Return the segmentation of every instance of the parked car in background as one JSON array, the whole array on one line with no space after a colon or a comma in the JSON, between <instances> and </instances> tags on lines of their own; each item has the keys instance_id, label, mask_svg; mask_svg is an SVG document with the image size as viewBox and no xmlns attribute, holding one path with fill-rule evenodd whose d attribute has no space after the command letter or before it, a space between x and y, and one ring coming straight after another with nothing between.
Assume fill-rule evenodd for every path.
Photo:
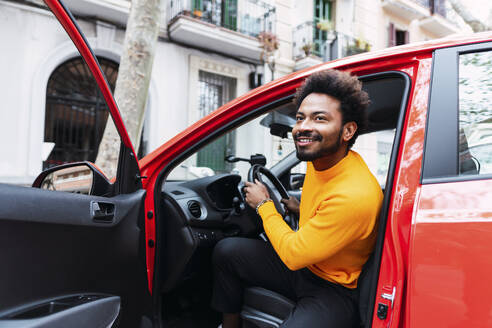
<instances>
[{"instance_id":1,"label":"parked car in background","mask_svg":"<svg viewBox=\"0 0 492 328\"><path fill-rule=\"evenodd\" d=\"M95 57L72 16L59 0L44 0L80 51L102 94L121 138L117 176L111 181L90 162L72 163L50 168L39 175L31 188L0 183L0 326L11 327L217 327L221 316L209 307L212 267L210 255L214 245L227 236L259 237L262 229L256 213L246 206L241 191L244 180L252 179L251 164L262 164L273 174L266 179L277 200L287 193L302 197L303 164L295 158L290 132L295 111L292 101L295 92L306 77L320 70L333 69L347 71L359 77L370 97L369 125L355 145L378 177L384 192L377 245L359 280L361 327L489 327L492 265L487 255L492 246L492 164L490 159L492 104L492 32L450 38L348 57L297 72L262 86L224 105L141 159L137 157L107 83ZM294 304L279 295L250 287L242 315L246 327L277 327ZM234 146L228 152L200 162L214 161L214 167L196 167L197 158L210 154L215 144L226 142ZM250 126L264 126L264 134L255 136L248 134ZM262 155L265 145L274 149L277 157L273 160Z\"/></svg>"}]
</instances>

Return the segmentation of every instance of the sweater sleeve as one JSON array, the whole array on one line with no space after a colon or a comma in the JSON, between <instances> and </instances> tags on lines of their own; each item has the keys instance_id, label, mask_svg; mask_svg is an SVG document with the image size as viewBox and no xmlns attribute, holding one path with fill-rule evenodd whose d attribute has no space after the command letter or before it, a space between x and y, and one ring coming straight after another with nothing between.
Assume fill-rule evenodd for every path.
<instances>
[{"instance_id":1,"label":"sweater sleeve","mask_svg":"<svg viewBox=\"0 0 492 328\"><path fill-rule=\"evenodd\" d=\"M259 212L262 218L265 231L276 252L289 269L296 270L303 268L309 265L318 263L332 256L355 240L369 236L373 229L378 208L371 202L366 199L353 202L342 195L337 195L322 202L318 207L314 216L295 232L285 223L281 215L277 212L273 203L269 202L260 207Z\"/></svg>"}]
</instances>

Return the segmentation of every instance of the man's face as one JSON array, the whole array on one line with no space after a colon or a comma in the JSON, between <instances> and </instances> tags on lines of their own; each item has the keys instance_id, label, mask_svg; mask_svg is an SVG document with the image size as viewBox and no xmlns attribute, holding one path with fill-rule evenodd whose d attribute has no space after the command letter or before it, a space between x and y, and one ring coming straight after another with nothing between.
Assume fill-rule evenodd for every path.
<instances>
[{"instance_id":1,"label":"man's face","mask_svg":"<svg viewBox=\"0 0 492 328\"><path fill-rule=\"evenodd\" d=\"M341 148L343 127L342 120L342 115L340 111L340 101L332 97L325 94L315 93L310 93L302 102L296 115L296 124L292 130L297 152L297 156L300 160L307 161L312 161L335 154Z\"/></svg>"}]
</instances>

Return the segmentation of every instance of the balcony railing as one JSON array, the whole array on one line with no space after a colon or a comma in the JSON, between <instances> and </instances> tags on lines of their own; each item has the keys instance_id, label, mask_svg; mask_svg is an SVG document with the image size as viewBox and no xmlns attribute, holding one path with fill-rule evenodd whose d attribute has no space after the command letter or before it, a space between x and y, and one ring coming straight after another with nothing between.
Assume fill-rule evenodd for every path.
<instances>
[{"instance_id":1,"label":"balcony railing","mask_svg":"<svg viewBox=\"0 0 492 328\"><path fill-rule=\"evenodd\" d=\"M432 14L436 13L440 15L445 18L446 16L446 5L445 7L446 0L412 0L430 10Z\"/></svg>"},{"instance_id":2,"label":"balcony railing","mask_svg":"<svg viewBox=\"0 0 492 328\"><path fill-rule=\"evenodd\" d=\"M293 33L293 58L298 59L308 56L312 54L319 57L323 57L324 53L324 49L323 45L328 37L328 33L324 31L320 31L315 25L313 21L308 21L301 24L294 28ZM317 37L319 35L322 37Z\"/></svg>"},{"instance_id":3,"label":"balcony railing","mask_svg":"<svg viewBox=\"0 0 492 328\"><path fill-rule=\"evenodd\" d=\"M275 7L272 6L260 0L170 0L167 12L167 20L169 24L180 16L187 16L208 23L255 37L262 31L274 32L275 24Z\"/></svg>"},{"instance_id":4,"label":"balcony railing","mask_svg":"<svg viewBox=\"0 0 492 328\"><path fill-rule=\"evenodd\" d=\"M363 40L342 33L335 30L322 31L310 21L297 26L294 30L293 35L293 55L294 59L298 60L311 55L317 56L326 60L330 60L369 51L371 50L371 45Z\"/></svg>"}]
</instances>

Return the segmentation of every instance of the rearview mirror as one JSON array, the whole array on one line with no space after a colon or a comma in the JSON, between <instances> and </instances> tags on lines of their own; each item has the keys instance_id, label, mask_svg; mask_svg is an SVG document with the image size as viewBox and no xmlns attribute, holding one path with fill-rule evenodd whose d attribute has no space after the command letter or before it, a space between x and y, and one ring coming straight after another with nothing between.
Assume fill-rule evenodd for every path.
<instances>
[{"instance_id":1,"label":"rearview mirror","mask_svg":"<svg viewBox=\"0 0 492 328\"><path fill-rule=\"evenodd\" d=\"M77 162L53 167L44 171L37 177L33 183L33 187L42 189L92 195L106 195L111 189L111 184L103 174L90 162Z\"/></svg>"},{"instance_id":2,"label":"rearview mirror","mask_svg":"<svg viewBox=\"0 0 492 328\"><path fill-rule=\"evenodd\" d=\"M287 138L289 132L291 132L293 127L296 123L296 119L283 113L275 112L271 112L260 121L260 125L270 128L270 134L277 136L281 138Z\"/></svg>"}]
</instances>

